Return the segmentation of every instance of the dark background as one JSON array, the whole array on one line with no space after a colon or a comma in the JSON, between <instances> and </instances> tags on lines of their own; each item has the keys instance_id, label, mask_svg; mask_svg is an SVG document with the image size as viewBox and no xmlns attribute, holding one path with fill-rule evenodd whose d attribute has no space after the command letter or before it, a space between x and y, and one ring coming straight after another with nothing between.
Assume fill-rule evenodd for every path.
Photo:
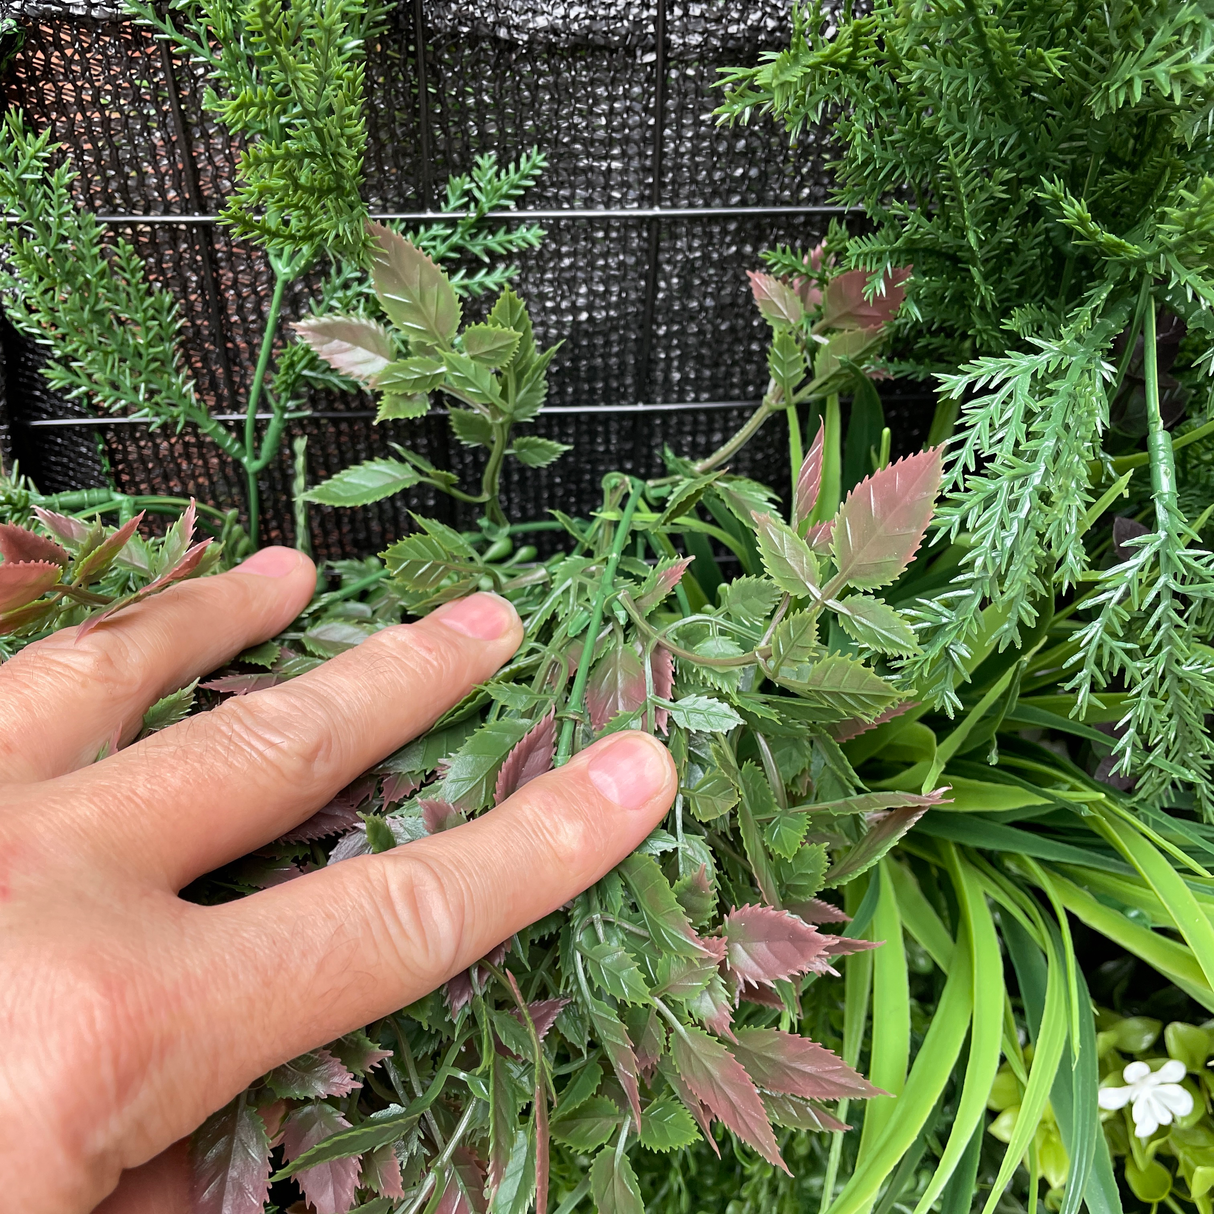
<instances>
[{"instance_id":1,"label":"dark background","mask_svg":"<svg viewBox=\"0 0 1214 1214\"><path fill-rule=\"evenodd\" d=\"M369 55L366 196L374 214L416 214L438 206L447 177L489 150L507 161L536 144L550 165L521 208L575 213L540 219L549 234L540 249L522 255L516 288L528 303L542 342L565 341L550 374L550 407L537 429L577 449L544 471L513 467L504 481L508 512L515 518L540 517L551 507L582 513L599 503L601 475L615 466L647 475L659 471L663 443L689 456L710 452L742 421L765 386L766 329L752 304L745 273L773 243L814 244L829 223L827 150L818 132L804 132L793 149L783 129L766 118L747 128L721 128L712 119L718 67L748 64L788 43L788 0L651 1L401 0ZM2 78L5 100L63 141L79 174L80 199L137 244L153 276L169 284L183 305L182 347L202 399L219 415L240 411L260 338L270 278L264 257L213 223L167 222L165 215L215 215L232 184L236 149L201 110L201 75L108 4L6 2L19 24ZM241 477L212 444L187 430L177 437L136 424L32 425L88 415L87 407L49 395L38 373L39 352L0 319L0 440L45 493L105 483L106 467L121 490L193 495L220 505L243 504ZM475 476L480 457L452 442L442 416L375 427L365 415L371 400L315 392L309 404L316 413L289 431L309 434L310 484L401 441L466 476ZM312 545L322 558L373 551L408 528L408 508L465 523L465 513L445 499L414 494L353 512L312 508ZM918 446L930 421L931 399L921 386L883 385L896 452ZM733 469L783 488L788 479L784 427L775 420L734 460ZM264 478L263 540L292 540L289 440ZM313 284L300 282L285 311L300 315Z\"/></svg>"}]
</instances>

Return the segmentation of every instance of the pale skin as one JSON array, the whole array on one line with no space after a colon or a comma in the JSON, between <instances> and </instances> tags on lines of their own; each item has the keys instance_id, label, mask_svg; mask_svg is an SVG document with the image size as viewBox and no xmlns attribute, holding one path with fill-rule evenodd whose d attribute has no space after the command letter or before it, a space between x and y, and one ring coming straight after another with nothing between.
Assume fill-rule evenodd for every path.
<instances>
[{"instance_id":1,"label":"pale skin","mask_svg":"<svg viewBox=\"0 0 1214 1214\"><path fill-rule=\"evenodd\" d=\"M195 1127L268 1069L414 1001L598 879L640 843L667 812L677 786L673 765L664 747L636 730L605 738L469 824L378 855L352 859L220 907L199 907L176 896L191 880L278 837L322 806L347 783L417 734L512 656L523 635L513 608L489 594L446 605L419 623L386 629L316 670L275 688L243 696L129 746L150 703L284 629L306 604L316 583L313 563L292 549L266 549L233 572L187 582L112 618L81 639L64 629L0 666L0 1187L5 1209L31 1214L185 1214L191 1208L185 1140ZM125 748L93 761L118 728Z\"/></svg>"}]
</instances>

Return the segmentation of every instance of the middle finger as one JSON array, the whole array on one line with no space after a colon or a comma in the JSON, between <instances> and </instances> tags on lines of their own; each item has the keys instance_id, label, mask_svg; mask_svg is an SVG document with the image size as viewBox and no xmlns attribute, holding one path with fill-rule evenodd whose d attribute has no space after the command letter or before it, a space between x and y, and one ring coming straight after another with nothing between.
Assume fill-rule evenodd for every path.
<instances>
[{"instance_id":1,"label":"middle finger","mask_svg":"<svg viewBox=\"0 0 1214 1214\"><path fill-rule=\"evenodd\" d=\"M195 878L272 840L307 818L346 784L432 724L478 683L490 677L516 650L523 634L514 608L494 595L478 594L442 608L416 624L388 628L319 667L280 686L232 700L156 734L86 770L65 776L42 788L51 795L38 816L53 829L79 828L80 810L95 817L89 832L105 858L176 890Z\"/></svg>"}]
</instances>

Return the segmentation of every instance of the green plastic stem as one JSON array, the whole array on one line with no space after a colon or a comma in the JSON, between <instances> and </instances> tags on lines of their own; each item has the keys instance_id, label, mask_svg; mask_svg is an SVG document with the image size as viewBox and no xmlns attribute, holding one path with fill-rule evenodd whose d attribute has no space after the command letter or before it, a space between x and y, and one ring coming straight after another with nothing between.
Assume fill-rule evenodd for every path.
<instances>
[{"instance_id":1,"label":"green plastic stem","mask_svg":"<svg viewBox=\"0 0 1214 1214\"><path fill-rule=\"evenodd\" d=\"M629 534L632 518L644 488L644 483L633 479L629 497L624 507L592 606L590 620L586 632L587 639L581 654L572 690L566 705L566 717L563 722L555 763L557 767L564 765L571 757L577 716L581 709L593 659L595 644L602 622L607 596L613 584L617 567Z\"/></svg>"},{"instance_id":2,"label":"green plastic stem","mask_svg":"<svg viewBox=\"0 0 1214 1214\"><path fill-rule=\"evenodd\" d=\"M255 547L258 546L259 518L259 493L257 481L258 465L266 466L256 455L256 415L271 357L283 296L288 279L288 271L283 267L276 267L276 277L258 361L251 387L246 409L242 462L246 472L249 521L248 533ZM282 424L276 416L277 427L272 425L267 437L267 449L271 439L276 440L282 429Z\"/></svg>"}]
</instances>

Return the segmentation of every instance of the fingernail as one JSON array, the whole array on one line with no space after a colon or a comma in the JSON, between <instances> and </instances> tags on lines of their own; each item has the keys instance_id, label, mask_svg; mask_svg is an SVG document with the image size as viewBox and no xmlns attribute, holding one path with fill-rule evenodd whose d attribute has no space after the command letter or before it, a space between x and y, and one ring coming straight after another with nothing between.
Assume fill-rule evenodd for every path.
<instances>
[{"instance_id":1,"label":"fingernail","mask_svg":"<svg viewBox=\"0 0 1214 1214\"><path fill-rule=\"evenodd\" d=\"M286 547L278 546L260 549L235 568L242 573L251 573L273 578L286 576L298 567L301 557L299 550Z\"/></svg>"},{"instance_id":2,"label":"fingernail","mask_svg":"<svg viewBox=\"0 0 1214 1214\"><path fill-rule=\"evenodd\" d=\"M588 778L598 791L609 800L626 809L639 809L660 792L667 780L668 766L661 753L661 745L644 734L630 731L594 754L587 767Z\"/></svg>"},{"instance_id":3,"label":"fingernail","mask_svg":"<svg viewBox=\"0 0 1214 1214\"><path fill-rule=\"evenodd\" d=\"M503 636L518 620L517 614L510 603L496 594L482 592L443 606L433 613L430 617L466 636L479 640L493 640Z\"/></svg>"}]
</instances>

